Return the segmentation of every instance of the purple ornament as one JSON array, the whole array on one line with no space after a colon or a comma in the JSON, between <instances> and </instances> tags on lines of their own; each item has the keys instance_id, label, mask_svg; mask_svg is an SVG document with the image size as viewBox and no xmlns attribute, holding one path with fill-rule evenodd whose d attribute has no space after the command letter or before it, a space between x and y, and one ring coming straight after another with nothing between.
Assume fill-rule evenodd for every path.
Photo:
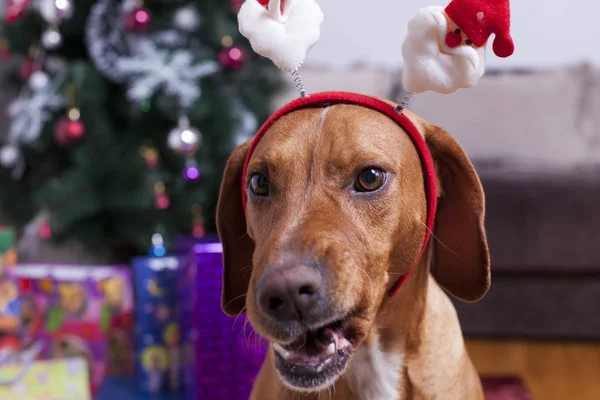
<instances>
[{"instance_id":1,"label":"purple ornament","mask_svg":"<svg viewBox=\"0 0 600 400\"><path fill-rule=\"evenodd\" d=\"M184 177L189 181L195 181L199 179L200 175L200 171L195 161L193 160L189 160L184 170Z\"/></svg>"}]
</instances>

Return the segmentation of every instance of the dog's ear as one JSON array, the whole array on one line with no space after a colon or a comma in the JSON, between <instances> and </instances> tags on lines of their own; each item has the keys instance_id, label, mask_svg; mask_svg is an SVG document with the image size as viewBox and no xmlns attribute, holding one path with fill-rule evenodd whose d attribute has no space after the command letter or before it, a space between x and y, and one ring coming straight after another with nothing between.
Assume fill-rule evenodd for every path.
<instances>
[{"instance_id":1,"label":"dog's ear","mask_svg":"<svg viewBox=\"0 0 600 400\"><path fill-rule=\"evenodd\" d=\"M245 306L246 296L250 279L254 244L248 235L245 215L242 202L242 191L243 168L246 156L250 146L250 142L246 142L235 149L227 162L221 186L217 209L216 222L218 234L223 247L223 270L222 307L225 313L230 316L236 316L243 312Z\"/></svg>"},{"instance_id":2,"label":"dog's ear","mask_svg":"<svg viewBox=\"0 0 600 400\"><path fill-rule=\"evenodd\" d=\"M432 238L434 249L432 272L438 283L456 297L467 302L473 302L482 298L489 289L491 281L489 252L484 222L485 216L485 198L482 186L474 167L462 148L449 133L438 127L426 123L424 127L425 138L435 161L440 185L439 192L439 200L434 231L436 238Z\"/></svg>"}]
</instances>

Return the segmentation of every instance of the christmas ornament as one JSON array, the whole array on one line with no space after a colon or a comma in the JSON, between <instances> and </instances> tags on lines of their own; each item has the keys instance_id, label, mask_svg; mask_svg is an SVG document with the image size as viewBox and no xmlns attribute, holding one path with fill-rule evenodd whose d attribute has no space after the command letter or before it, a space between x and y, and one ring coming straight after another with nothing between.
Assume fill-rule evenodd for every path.
<instances>
[{"instance_id":1,"label":"christmas ornament","mask_svg":"<svg viewBox=\"0 0 600 400\"><path fill-rule=\"evenodd\" d=\"M29 86L32 90L37 91L41 90L47 86L50 82L50 79L48 75L44 72L40 71L37 71L32 73L28 81Z\"/></svg>"},{"instance_id":2,"label":"christmas ornament","mask_svg":"<svg viewBox=\"0 0 600 400\"><path fill-rule=\"evenodd\" d=\"M150 142L146 142L140 149L140 154L145 161L148 168L153 169L158 166L159 159L159 155L158 151Z\"/></svg>"},{"instance_id":3,"label":"christmas ornament","mask_svg":"<svg viewBox=\"0 0 600 400\"><path fill-rule=\"evenodd\" d=\"M51 27L45 31L42 35L41 41L44 48L50 50L54 50L60 47L62 43L62 37L59 31L56 27Z\"/></svg>"},{"instance_id":4,"label":"christmas ornament","mask_svg":"<svg viewBox=\"0 0 600 400\"><path fill-rule=\"evenodd\" d=\"M241 7L238 14L239 27L240 33L248 39L254 51L259 54L272 60L278 68L288 72L295 72L302 66L307 52L318 42L320 35L320 27L324 18L318 3L314 0L287 0L284 5L281 0L269 0L265 8L258 0L247 0Z\"/></svg>"},{"instance_id":5,"label":"christmas ornament","mask_svg":"<svg viewBox=\"0 0 600 400\"><path fill-rule=\"evenodd\" d=\"M186 166L184 170L184 177L187 181L192 182L198 180L200 176L200 172L199 168L195 159L191 158L189 158L186 162Z\"/></svg>"},{"instance_id":6,"label":"christmas ornament","mask_svg":"<svg viewBox=\"0 0 600 400\"><path fill-rule=\"evenodd\" d=\"M19 148L14 145L8 144L3 146L0 150L0 165L6 168L10 168L16 165L19 158L20 154Z\"/></svg>"},{"instance_id":7,"label":"christmas ornament","mask_svg":"<svg viewBox=\"0 0 600 400\"><path fill-rule=\"evenodd\" d=\"M178 126L171 130L168 136L168 145L172 150L181 155L187 156L191 156L195 154L202 143L202 136L199 130L190 126L190 123L187 117L180 117Z\"/></svg>"},{"instance_id":8,"label":"christmas ornament","mask_svg":"<svg viewBox=\"0 0 600 400\"><path fill-rule=\"evenodd\" d=\"M38 229L38 234L40 238L44 240L48 240L51 239L53 232L52 234L52 229L50 223L45 219L43 219L43 220L39 222Z\"/></svg>"},{"instance_id":9,"label":"christmas ornament","mask_svg":"<svg viewBox=\"0 0 600 400\"><path fill-rule=\"evenodd\" d=\"M58 144L66 147L75 145L81 142L85 137L85 128L83 124L80 120L80 114L79 110L75 108L71 108L68 113L67 117L64 117L59 120L55 127L55 138Z\"/></svg>"},{"instance_id":10,"label":"christmas ornament","mask_svg":"<svg viewBox=\"0 0 600 400\"><path fill-rule=\"evenodd\" d=\"M229 47L224 47L220 52L218 56L219 61L222 67L226 69L232 70L236 70L240 69L244 66L245 60L245 56L243 48L240 46L234 45Z\"/></svg>"},{"instance_id":11,"label":"christmas ornament","mask_svg":"<svg viewBox=\"0 0 600 400\"><path fill-rule=\"evenodd\" d=\"M445 94L450 94L462 88L469 88L476 85L485 72L486 46L489 36L494 33L493 51L499 57L509 57L514 51L514 45L510 33L510 9L508 0L452 0L446 8L435 6L423 8L409 21L407 35L402 46L402 52L404 60L403 77L404 88L411 93L421 93L429 90Z\"/></svg>"},{"instance_id":12,"label":"christmas ornament","mask_svg":"<svg viewBox=\"0 0 600 400\"><path fill-rule=\"evenodd\" d=\"M196 30L200 25L201 20L199 14L193 6L189 5L180 9L175 12L174 19L174 25L179 29L185 32L192 32Z\"/></svg>"},{"instance_id":13,"label":"christmas ornament","mask_svg":"<svg viewBox=\"0 0 600 400\"><path fill-rule=\"evenodd\" d=\"M199 205L194 205L192 208L193 221L192 222L192 236L197 239L200 239L205 236L204 219Z\"/></svg>"},{"instance_id":14,"label":"christmas ornament","mask_svg":"<svg viewBox=\"0 0 600 400\"><path fill-rule=\"evenodd\" d=\"M164 182L160 181L155 183L154 190L154 202L155 208L159 210L163 210L167 209L170 205L170 201L166 194L165 186Z\"/></svg>"},{"instance_id":15,"label":"christmas ornament","mask_svg":"<svg viewBox=\"0 0 600 400\"><path fill-rule=\"evenodd\" d=\"M30 0L8 0L6 5L5 18L8 23L12 23L19 19L26 11L29 5Z\"/></svg>"},{"instance_id":16,"label":"christmas ornament","mask_svg":"<svg viewBox=\"0 0 600 400\"><path fill-rule=\"evenodd\" d=\"M37 5L40 13L46 22L51 24L55 24L69 18L73 15L74 7L73 0L39 0Z\"/></svg>"},{"instance_id":17,"label":"christmas ornament","mask_svg":"<svg viewBox=\"0 0 600 400\"><path fill-rule=\"evenodd\" d=\"M130 11L127 14L126 12L124 25L126 30L133 33L142 33L147 31L150 25L151 19L151 14L149 10L141 6L139 6Z\"/></svg>"},{"instance_id":18,"label":"christmas ornament","mask_svg":"<svg viewBox=\"0 0 600 400\"><path fill-rule=\"evenodd\" d=\"M166 254L166 248L164 244L164 240L162 235L158 233L156 233L152 235L151 241L152 245L150 251L150 256L155 257L164 257Z\"/></svg>"},{"instance_id":19,"label":"christmas ornament","mask_svg":"<svg viewBox=\"0 0 600 400\"><path fill-rule=\"evenodd\" d=\"M162 88L166 94L178 97L181 108L185 109L191 106L201 95L201 90L199 86L199 79L213 74L218 71L218 64L210 61L198 62L190 50L183 48L172 50L159 48L151 36L132 40L132 46L133 52L130 56L117 59L115 67L123 74L129 77L129 89L126 94L130 100L138 102L145 100Z\"/></svg>"}]
</instances>

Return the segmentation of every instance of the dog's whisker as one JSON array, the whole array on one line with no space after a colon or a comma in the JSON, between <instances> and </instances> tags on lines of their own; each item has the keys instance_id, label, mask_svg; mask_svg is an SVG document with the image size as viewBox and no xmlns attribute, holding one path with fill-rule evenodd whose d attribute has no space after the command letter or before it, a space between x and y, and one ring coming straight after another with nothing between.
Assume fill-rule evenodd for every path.
<instances>
[{"instance_id":1,"label":"dog's whisker","mask_svg":"<svg viewBox=\"0 0 600 400\"><path fill-rule=\"evenodd\" d=\"M234 298L226 304L225 304L224 308L226 308L231 304L237 300L241 298L246 296L246 293L243 294Z\"/></svg>"},{"instance_id":2,"label":"dog's whisker","mask_svg":"<svg viewBox=\"0 0 600 400\"><path fill-rule=\"evenodd\" d=\"M238 238L232 243L237 244L238 244L240 240L244 239L245 237L249 236L247 232Z\"/></svg>"},{"instance_id":3,"label":"dog's whisker","mask_svg":"<svg viewBox=\"0 0 600 400\"><path fill-rule=\"evenodd\" d=\"M234 319L233 325L232 326L232 330L234 329L237 322L239 318L239 317L243 315L246 309L246 305L244 305L244 306L238 314Z\"/></svg>"},{"instance_id":4,"label":"dog's whisker","mask_svg":"<svg viewBox=\"0 0 600 400\"><path fill-rule=\"evenodd\" d=\"M439 239L434 233L426 224L421 221L419 221L429 232L434 239L450 252L456 256L462 258L462 256L461 256L452 250Z\"/></svg>"}]
</instances>

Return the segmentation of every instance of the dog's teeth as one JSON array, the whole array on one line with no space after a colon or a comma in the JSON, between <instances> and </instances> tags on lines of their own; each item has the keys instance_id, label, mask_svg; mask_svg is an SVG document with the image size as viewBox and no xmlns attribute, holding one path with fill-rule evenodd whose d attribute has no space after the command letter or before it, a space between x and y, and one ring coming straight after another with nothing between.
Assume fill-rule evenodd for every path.
<instances>
[{"instance_id":1,"label":"dog's teeth","mask_svg":"<svg viewBox=\"0 0 600 400\"><path fill-rule=\"evenodd\" d=\"M334 342L330 343L327 349L327 355L333 355L335 353L336 347Z\"/></svg>"},{"instance_id":2,"label":"dog's teeth","mask_svg":"<svg viewBox=\"0 0 600 400\"><path fill-rule=\"evenodd\" d=\"M285 360L289 360L291 356L291 354L280 345L278 343L274 343L273 347L276 352Z\"/></svg>"}]
</instances>

